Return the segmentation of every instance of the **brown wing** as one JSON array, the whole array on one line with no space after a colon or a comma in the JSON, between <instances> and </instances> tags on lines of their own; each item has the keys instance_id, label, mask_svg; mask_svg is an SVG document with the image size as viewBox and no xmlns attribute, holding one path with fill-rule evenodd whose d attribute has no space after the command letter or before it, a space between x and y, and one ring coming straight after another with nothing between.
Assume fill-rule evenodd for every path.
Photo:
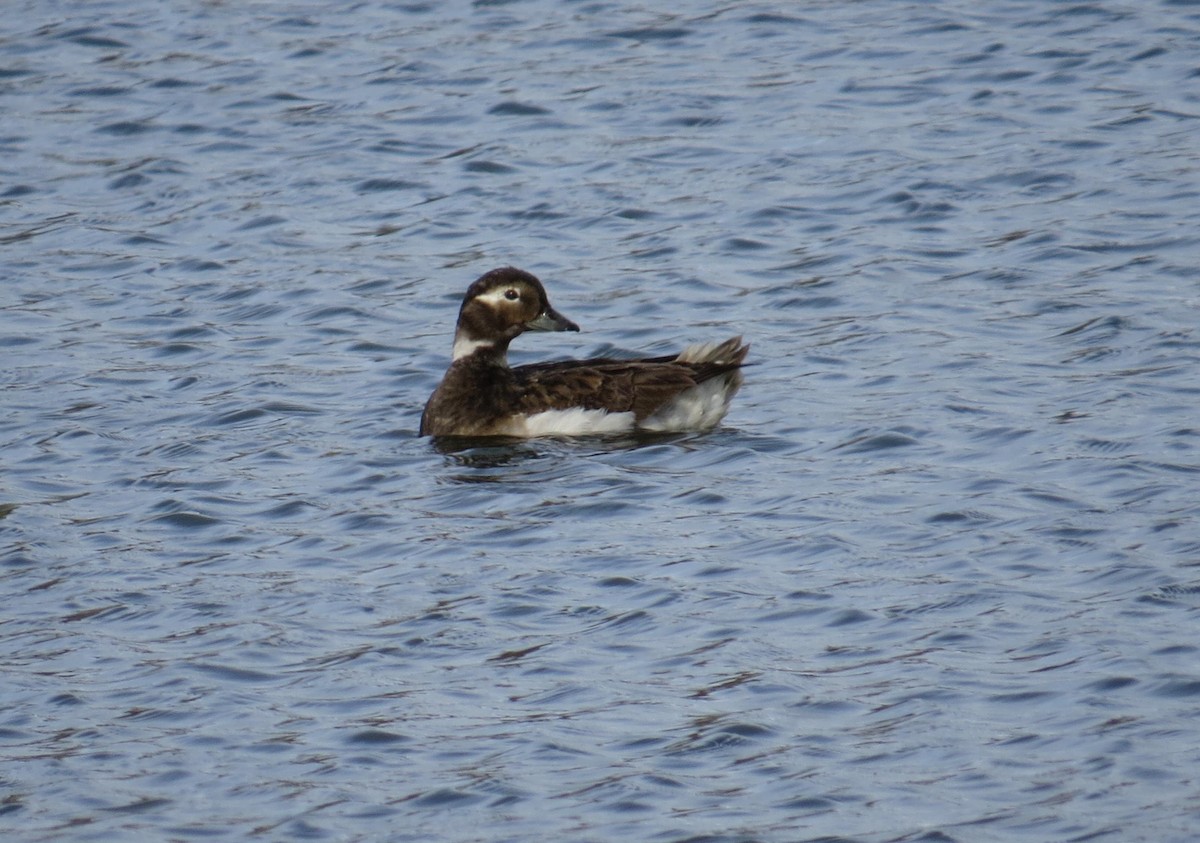
<instances>
[{"instance_id":1,"label":"brown wing","mask_svg":"<svg viewBox=\"0 0 1200 843\"><path fill-rule=\"evenodd\" d=\"M565 409L580 407L618 412L633 411L638 420L644 419L670 399L700 382L692 368L708 368L674 364L674 356L631 361L592 360L537 364L515 368L513 372L523 389L523 409L531 413L541 409Z\"/></svg>"},{"instance_id":2,"label":"brown wing","mask_svg":"<svg viewBox=\"0 0 1200 843\"><path fill-rule=\"evenodd\" d=\"M633 411L638 422L650 416L663 405L681 393L707 380L736 371L742 364L748 350L738 336L721 343L691 346L677 355L630 360L596 358L526 365L510 370L522 393L521 410L532 413L544 409L569 409L575 407L622 412ZM731 381L731 388L735 391L740 380Z\"/></svg>"}]
</instances>

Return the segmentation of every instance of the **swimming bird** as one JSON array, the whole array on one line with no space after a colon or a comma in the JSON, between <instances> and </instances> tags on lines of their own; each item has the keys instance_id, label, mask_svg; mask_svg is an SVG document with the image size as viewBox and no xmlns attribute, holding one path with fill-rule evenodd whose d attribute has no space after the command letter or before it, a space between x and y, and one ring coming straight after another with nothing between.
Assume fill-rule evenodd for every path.
<instances>
[{"instance_id":1,"label":"swimming bird","mask_svg":"<svg viewBox=\"0 0 1200 843\"><path fill-rule=\"evenodd\" d=\"M510 342L525 331L579 331L579 326L551 307L545 289L536 276L511 266L487 271L468 288L460 308L449 369L423 409L419 435L528 437L645 431L662 432L710 429L720 423L743 379L739 370L749 349L738 336L722 342L694 344L675 355L629 360L597 358L508 366L507 352Z\"/></svg>"}]
</instances>

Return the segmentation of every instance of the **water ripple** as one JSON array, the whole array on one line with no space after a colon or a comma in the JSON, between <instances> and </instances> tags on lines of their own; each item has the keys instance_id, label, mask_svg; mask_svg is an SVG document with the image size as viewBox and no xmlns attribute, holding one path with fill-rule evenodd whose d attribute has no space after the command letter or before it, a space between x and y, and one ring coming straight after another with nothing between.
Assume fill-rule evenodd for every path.
<instances>
[{"instance_id":1,"label":"water ripple","mask_svg":"<svg viewBox=\"0 0 1200 843\"><path fill-rule=\"evenodd\" d=\"M1183 839L1197 821L1189 770L1196 694L1197 393L1195 141L1197 44L1187 2L1145 8L1104 2L958 9L951 4L827 6L820 14L713 5L673 11L553 2L315 6L283 13L128 2L24 9L0 36L5 281L0 566L6 596L0 746L10 769L0 807L33 839L194 836L432 840L629 839L744 841L1119 837L1132 827L1155 839ZM739 332L752 340L754 365L723 427L707 435L437 444L415 437L421 407L445 365L460 292L482 270L510 262L533 269L586 334L522 336L512 359L657 353Z\"/></svg>"}]
</instances>

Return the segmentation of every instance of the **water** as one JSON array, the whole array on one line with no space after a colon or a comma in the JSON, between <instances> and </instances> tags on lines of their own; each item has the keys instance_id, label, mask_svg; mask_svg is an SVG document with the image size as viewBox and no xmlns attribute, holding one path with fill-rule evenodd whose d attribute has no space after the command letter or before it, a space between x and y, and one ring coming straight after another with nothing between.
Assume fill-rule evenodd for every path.
<instances>
[{"instance_id":1,"label":"water","mask_svg":"<svg viewBox=\"0 0 1200 843\"><path fill-rule=\"evenodd\" d=\"M1193 840L1200 825L1200 531L1199 524L1200 8L1189 2L690 3L674 14L629 2L21 3L0 22L1 569L0 822L10 840L876 841ZM458 297L476 275L509 262L535 272L584 334L522 337L513 359L672 349L741 332L756 363L724 426L705 436L439 447L415 436L421 406L445 367Z\"/></svg>"}]
</instances>

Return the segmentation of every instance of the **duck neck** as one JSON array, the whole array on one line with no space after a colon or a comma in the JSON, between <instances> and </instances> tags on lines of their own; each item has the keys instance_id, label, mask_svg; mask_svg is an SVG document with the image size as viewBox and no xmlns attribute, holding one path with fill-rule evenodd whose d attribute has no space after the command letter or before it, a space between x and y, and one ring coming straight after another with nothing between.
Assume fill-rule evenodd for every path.
<instances>
[{"instance_id":1,"label":"duck neck","mask_svg":"<svg viewBox=\"0 0 1200 843\"><path fill-rule=\"evenodd\" d=\"M452 352L452 362L473 358L479 360L507 367L507 350L509 342L507 339L478 339L461 330L456 332Z\"/></svg>"}]
</instances>

